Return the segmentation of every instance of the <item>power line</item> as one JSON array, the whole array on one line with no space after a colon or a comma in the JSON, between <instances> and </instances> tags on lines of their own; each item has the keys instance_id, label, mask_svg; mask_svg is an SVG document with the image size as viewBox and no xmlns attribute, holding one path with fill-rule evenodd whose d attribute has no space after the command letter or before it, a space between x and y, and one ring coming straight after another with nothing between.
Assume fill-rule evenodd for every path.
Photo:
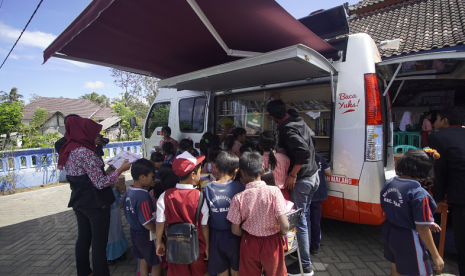
<instances>
[{"instance_id":1,"label":"power line","mask_svg":"<svg viewBox=\"0 0 465 276\"><path fill-rule=\"evenodd\" d=\"M43 1L44 0L41 0L33 13L30 18L26 25L22 31L20 35L13 46L3 62L0 67L0 69L2 68L6 61L9 57L15 47L25 31L32 19L36 13L38 9ZM2 0L2 4L3 2L3 0ZM0 6L1 8L1 3Z\"/></svg>"}]
</instances>

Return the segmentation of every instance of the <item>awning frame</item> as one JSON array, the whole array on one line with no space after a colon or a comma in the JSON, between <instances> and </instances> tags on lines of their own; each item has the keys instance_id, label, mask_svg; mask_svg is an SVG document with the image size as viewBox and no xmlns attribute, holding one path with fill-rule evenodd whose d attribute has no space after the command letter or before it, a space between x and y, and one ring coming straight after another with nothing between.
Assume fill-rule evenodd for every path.
<instances>
[{"instance_id":1,"label":"awning frame","mask_svg":"<svg viewBox=\"0 0 465 276\"><path fill-rule=\"evenodd\" d=\"M319 76L320 77L334 75L335 77L338 73L330 61L329 61L317 52L308 47L301 44L288 47L257 56L251 57L220 65L165 79L159 82L159 87L164 88L176 88L182 90L186 89L193 90L197 89L185 88L180 89L179 87L187 83L202 80L206 80L209 78L221 76L228 73L234 73L244 69L256 68L270 64L288 60L292 58L300 63L316 69L327 72L327 74ZM211 92L224 90L242 88L238 86L239 87L230 87L227 89L212 90ZM250 86L263 85L267 85L267 83L263 83L252 85Z\"/></svg>"}]
</instances>

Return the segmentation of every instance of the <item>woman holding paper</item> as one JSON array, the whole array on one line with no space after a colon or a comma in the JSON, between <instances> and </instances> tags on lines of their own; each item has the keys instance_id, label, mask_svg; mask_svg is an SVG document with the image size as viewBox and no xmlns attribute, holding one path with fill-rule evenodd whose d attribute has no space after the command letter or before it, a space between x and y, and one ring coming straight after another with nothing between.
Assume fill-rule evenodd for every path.
<instances>
[{"instance_id":1,"label":"woman holding paper","mask_svg":"<svg viewBox=\"0 0 465 276\"><path fill-rule=\"evenodd\" d=\"M66 177L71 187L71 197L68 206L73 208L77 219L78 229L78 236L75 248L75 257L78 276L99 275L110 276L106 255L106 250L110 221L110 206L115 200L110 185L119 181L119 175L130 168L130 163L126 161L115 171L106 176L103 170L103 161L97 154L95 140L101 130L102 126L92 120L78 117L69 117L65 123L65 137L67 141L59 151L58 168L66 171ZM92 257L93 271L90 266L89 250L92 244Z\"/></svg>"}]
</instances>

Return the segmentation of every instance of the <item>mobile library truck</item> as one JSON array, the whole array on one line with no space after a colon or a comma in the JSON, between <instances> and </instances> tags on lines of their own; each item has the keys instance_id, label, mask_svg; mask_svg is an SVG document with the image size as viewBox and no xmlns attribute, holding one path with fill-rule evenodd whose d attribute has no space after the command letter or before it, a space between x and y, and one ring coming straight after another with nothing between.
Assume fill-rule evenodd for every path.
<instances>
[{"instance_id":1,"label":"mobile library truck","mask_svg":"<svg viewBox=\"0 0 465 276\"><path fill-rule=\"evenodd\" d=\"M297 45L194 72L162 80L158 84L162 87L147 117L142 136L144 152L148 156L161 139L161 126L168 125L172 128L172 138L179 139L189 136L197 143L206 131L221 134L226 123L245 128L249 137L257 139L261 131L277 129L263 106L272 93L279 93L283 101L296 110L314 132L317 140L316 150L322 153L332 164L333 175L328 180L328 200L323 202L323 216L352 222L368 224L380 224L383 220L383 213L380 206L379 193L386 180L386 173L394 174L392 147L391 117L388 102L382 95L384 84L382 77L376 68L376 63L380 61L378 50L371 38L365 34L356 34L348 37L345 57L338 60L328 60L312 49L303 45ZM165 116L162 120L159 111L163 109Z\"/></svg>"},{"instance_id":2,"label":"mobile library truck","mask_svg":"<svg viewBox=\"0 0 465 276\"><path fill-rule=\"evenodd\" d=\"M317 151L322 152L331 164L333 175L328 181L328 200L323 202L323 216L330 218L364 224L381 224L384 219L378 195L386 180L394 175L393 142L393 126L388 88L394 80L397 71L391 63L383 67L376 43L366 34L349 35L345 7L341 6L297 20L273 0L237 0L233 1L183 0L162 1L94 0L63 32L44 52L45 61L52 57L106 66L126 71L161 78L157 86L161 88L147 115L142 132L142 147L145 158L149 156L154 147L160 145L162 125L171 126L173 138L178 140L189 136L197 146L202 136L207 131L220 134L227 122L246 129L249 137L257 137L261 131L276 129L263 106L270 94L279 93L287 104L296 109L315 133ZM324 38L343 37L327 42Z\"/></svg>"}]
</instances>

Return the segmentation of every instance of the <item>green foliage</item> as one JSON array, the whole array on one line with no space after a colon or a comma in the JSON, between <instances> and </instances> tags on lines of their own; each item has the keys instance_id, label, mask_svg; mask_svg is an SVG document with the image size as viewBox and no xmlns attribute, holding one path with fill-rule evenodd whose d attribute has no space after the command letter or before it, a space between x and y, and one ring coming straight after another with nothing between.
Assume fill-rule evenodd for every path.
<instances>
[{"instance_id":1,"label":"green foliage","mask_svg":"<svg viewBox=\"0 0 465 276\"><path fill-rule=\"evenodd\" d=\"M141 127L137 126L134 130L130 126L130 118L135 116L135 112L130 108L125 106L123 102L118 102L112 106L114 111L122 121L120 123L118 141L124 141L122 140L131 141L140 139Z\"/></svg>"},{"instance_id":2,"label":"green foliage","mask_svg":"<svg viewBox=\"0 0 465 276\"><path fill-rule=\"evenodd\" d=\"M15 87L13 87L10 91L9 93L8 93L4 91L0 91L0 101L3 102L18 102L23 103L23 100L19 100L24 96L18 93L18 89Z\"/></svg>"},{"instance_id":3,"label":"green foliage","mask_svg":"<svg viewBox=\"0 0 465 276\"><path fill-rule=\"evenodd\" d=\"M112 103L116 104L121 103L126 107L133 111L134 115L133 116L140 122L144 120L151 105L155 99L158 93L158 79L133 73L123 71L115 69L110 69L111 75L114 79L115 85L123 90L121 94L121 98L117 99ZM140 136L140 131L137 135ZM123 125L125 120L123 118Z\"/></svg>"},{"instance_id":4,"label":"green foliage","mask_svg":"<svg viewBox=\"0 0 465 276\"><path fill-rule=\"evenodd\" d=\"M1 150L5 149L8 144L10 140L11 133L20 131L21 122L22 116L23 118L23 113L22 109L23 105L21 102L2 102L0 105L0 134L6 135L5 139L1 145Z\"/></svg>"},{"instance_id":5,"label":"green foliage","mask_svg":"<svg viewBox=\"0 0 465 276\"><path fill-rule=\"evenodd\" d=\"M93 92L89 94L83 94L85 95L78 97L81 99L88 99L96 103L101 106L109 106L110 104L110 98L102 94L102 95L97 94L99 93Z\"/></svg>"},{"instance_id":6,"label":"green foliage","mask_svg":"<svg viewBox=\"0 0 465 276\"><path fill-rule=\"evenodd\" d=\"M41 129L44 124L48 119L48 115L46 109L38 107L34 113L31 120L30 125L22 125L21 130L22 135L23 133L22 142L22 148L35 148L54 147L55 142L63 136L57 132L41 134Z\"/></svg>"},{"instance_id":7,"label":"green foliage","mask_svg":"<svg viewBox=\"0 0 465 276\"><path fill-rule=\"evenodd\" d=\"M46 122L48 118L48 114L46 109L44 108L37 107L33 114L30 125L35 128L39 128Z\"/></svg>"},{"instance_id":8,"label":"green foliage","mask_svg":"<svg viewBox=\"0 0 465 276\"><path fill-rule=\"evenodd\" d=\"M32 137L24 136L23 137L22 142L22 147L25 148L39 148L54 147L55 142L61 138L63 136L59 133L57 132L54 132L50 133L46 133L43 135L36 134L31 136Z\"/></svg>"}]
</instances>

